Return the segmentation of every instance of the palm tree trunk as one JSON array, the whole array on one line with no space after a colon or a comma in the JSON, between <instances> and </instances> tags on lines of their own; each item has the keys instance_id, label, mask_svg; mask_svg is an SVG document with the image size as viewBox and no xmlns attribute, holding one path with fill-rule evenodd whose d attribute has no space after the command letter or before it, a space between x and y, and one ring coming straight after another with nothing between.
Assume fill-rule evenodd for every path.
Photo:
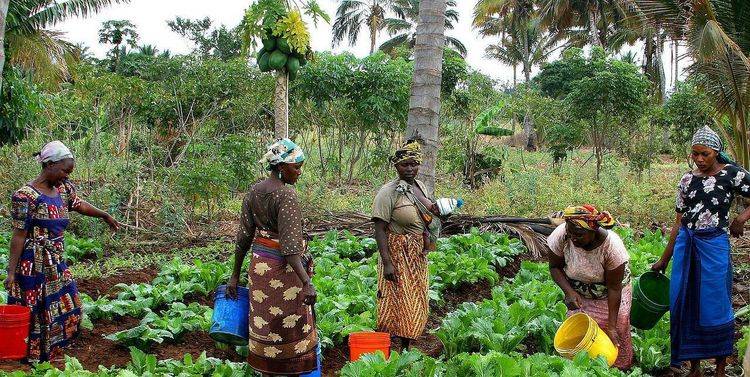
<instances>
[{"instance_id":1,"label":"palm tree trunk","mask_svg":"<svg viewBox=\"0 0 750 377\"><path fill-rule=\"evenodd\" d=\"M378 27L377 22L377 18L372 16L370 24L370 54L373 54L375 50L377 35Z\"/></svg>"},{"instance_id":2,"label":"palm tree trunk","mask_svg":"<svg viewBox=\"0 0 750 377\"><path fill-rule=\"evenodd\" d=\"M595 46L598 46L604 48L604 44L600 37L598 28L599 12L598 6L595 1L589 8L589 31L592 42Z\"/></svg>"},{"instance_id":3,"label":"palm tree trunk","mask_svg":"<svg viewBox=\"0 0 750 377\"><path fill-rule=\"evenodd\" d=\"M288 74L284 72L278 72L276 80L276 84L274 96L274 134L275 138L288 138L288 114L289 110L288 93Z\"/></svg>"},{"instance_id":4,"label":"palm tree trunk","mask_svg":"<svg viewBox=\"0 0 750 377\"><path fill-rule=\"evenodd\" d=\"M2 89L2 74L5 61L4 36L5 36L5 23L8 11L9 5L10 0L0 0L0 89Z\"/></svg>"},{"instance_id":5,"label":"palm tree trunk","mask_svg":"<svg viewBox=\"0 0 750 377\"><path fill-rule=\"evenodd\" d=\"M421 180L426 184L429 196L434 192L436 163L439 141L439 123L443 49L445 45L445 18L446 0L421 0L419 7L419 20L416 30L416 41L414 51L414 71L411 91L406 133L407 139L418 139L423 146L424 158L419 174Z\"/></svg>"}]
</instances>

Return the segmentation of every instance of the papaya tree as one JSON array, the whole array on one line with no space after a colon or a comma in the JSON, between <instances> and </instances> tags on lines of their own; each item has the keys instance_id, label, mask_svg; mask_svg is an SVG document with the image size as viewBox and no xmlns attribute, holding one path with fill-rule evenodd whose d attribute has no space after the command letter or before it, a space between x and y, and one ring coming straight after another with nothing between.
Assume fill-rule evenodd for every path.
<instances>
[{"instance_id":1,"label":"papaya tree","mask_svg":"<svg viewBox=\"0 0 750 377\"><path fill-rule=\"evenodd\" d=\"M299 70L312 56L312 51L310 47L310 34L302 15L308 15L316 25L320 18L330 23L330 18L320 7L315 0L299 3L295 0L259 0L248 8L240 26L242 32L243 52L249 58L249 51L261 46L255 54L259 69L263 72L275 71L276 77L276 84L274 94L274 138L281 138L288 137L289 100L289 81L296 78Z\"/></svg>"}]
</instances>

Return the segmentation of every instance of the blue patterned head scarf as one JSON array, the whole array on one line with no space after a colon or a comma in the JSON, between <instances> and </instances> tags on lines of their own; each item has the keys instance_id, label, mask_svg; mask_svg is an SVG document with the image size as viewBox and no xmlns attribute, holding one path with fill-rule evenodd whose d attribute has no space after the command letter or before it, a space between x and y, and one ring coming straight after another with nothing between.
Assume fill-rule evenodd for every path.
<instances>
[{"instance_id":1,"label":"blue patterned head scarf","mask_svg":"<svg viewBox=\"0 0 750 377\"><path fill-rule=\"evenodd\" d=\"M305 159L304 153L300 147L288 138L279 139L268 147L267 151L260 161L260 163L268 165L269 167L277 165L281 163L290 163L290 164L303 162Z\"/></svg>"},{"instance_id":2,"label":"blue patterned head scarf","mask_svg":"<svg viewBox=\"0 0 750 377\"><path fill-rule=\"evenodd\" d=\"M703 145L712 149L718 153L717 161L720 163L729 164L734 164L734 162L724 151L723 143L719 135L709 127L707 125L697 130L693 136L691 146L699 145Z\"/></svg>"}]
</instances>

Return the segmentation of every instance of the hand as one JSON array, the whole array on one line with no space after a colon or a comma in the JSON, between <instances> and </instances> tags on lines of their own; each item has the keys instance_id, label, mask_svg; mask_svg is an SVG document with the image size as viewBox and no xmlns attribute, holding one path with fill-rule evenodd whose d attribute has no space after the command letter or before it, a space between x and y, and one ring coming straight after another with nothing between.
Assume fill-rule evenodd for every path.
<instances>
[{"instance_id":1,"label":"hand","mask_svg":"<svg viewBox=\"0 0 750 377\"><path fill-rule=\"evenodd\" d=\"M102 219L106 222L109 226L111 230L116 232L120 229L120 225L118 221L114 219L111 215L108 215Z\"/></svg>"},{"instance_id":2,"label":"hand","mask_svg":"<svg viewBox=\"0 0 750 377\"><path fill-rule=\"evenodd\" d=\"M612 342L613 343L615 347L619 347L619 337L616 330L616 326L608 325L606 329L605 328L605 332Z\"/></svg>"},{"instance_id":3,"label":"hand","mask_svg":"<svg viewBox=\"0 0 750 377\"><path fill-rule=\"evenodd\" d=\"M565 304L570 310L574 310L582 308L583 302L583 300L580 294L574 291L565 295L564 302Z\"/></svg>"},{"instance_id":4,"label":"hand","mask_svg":"<svg viewBox=\"0 0 750 377\"><path fill-rule=\"evenodd\" d=\"M730 235L733 237L742 237L744 233L744 222L739 219L740 218L735 218L730 225L729 230L730 228Z\"/></svg>"},{"instance_id":5,"label":"hand","mask_svg":"<svg viewBox=\"0 0 750 377\"><path fill-rule=\"evenodd\" d=\"M226 296L234 300L238 299L237 298L238 276L237 276L233 274L230 278L226 286L226 292L225 290Z\"/></svg>"},{"instance_id":6,"label":"hand","mask_svg":"<svg viewBox=\"0 0 750 377\"><path fill-rule=\"evenodd\" d=\"M314 305L316 301L317 294L315 289L313 285L309 283L304 286L303 287L302 291L303 297L303 302L307 305Z\"/></svg>"},{"instance_id":7,"label":"hand","mask_svg":"<svg viewBox=\"0 0 750 377\"><path fill-rule=\"evenodd\" d=\"M664 273L668 267L669 261L666 261L661 259L655 263L651 266L651 270L654 271Z\"/></svg>"},{"instance_id":8,"label":"hand","mask_svg":"<svg viewBox=\"0 0 750 377\"><path fill-rule=\"evenodd\" d=\"M5 289L7 292L11 292L12 288L11 288L15 283L15 274L10 272L4 281L4 285Z\"/></svg>"},{"instance_id":9,"label":"hand","mask_svg":"<svg viewBox=\"0 0 750 377\"><path fill-rule=\"evenodd\" d=\"M395 269L392 263L388 263L383 265L383 273L384 277L387 281L396 282L397 278L396 276Z\"/></svg>"}]
</instances>

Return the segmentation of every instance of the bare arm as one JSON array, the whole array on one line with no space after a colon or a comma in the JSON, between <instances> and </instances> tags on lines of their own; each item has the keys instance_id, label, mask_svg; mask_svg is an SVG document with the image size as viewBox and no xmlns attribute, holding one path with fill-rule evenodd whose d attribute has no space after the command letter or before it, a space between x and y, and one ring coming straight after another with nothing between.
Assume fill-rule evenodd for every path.
<instances>
[{"instance_id":1,"label":"bare arm","mask_svg":"<svg viewBox=\"0 0 750 377\"><path fill-rule=\"evenodd\" d=\"M384 220L375 218L375 239L378 246L378 249L383 266L383 273L385 278L390 281L395 281L396 279L395 271L389 251L386 229L388 225Z\"/></svg>"},{"instance_id":2,"label":"bare arm","mask_svg":"<svg viewBox=\"0 0 750 377\"><path fill-rule=\"evenodd\" d=\"M677 212L674 225L672 227L668 243L659 261L658 261L652 266L652 270L664 272L666 269L670 261L674 251L674 247L677 236L682 225L682 219L683 215Z\"/></svg>"},{"instance_id":3,"label":"bare arm","mask_svg":"<svg viewBox=\"0 0 750 377\"><path fill-rule=\"evenodd\" d=\"M619 343L616 333L618 317L622 299L622 282L624 278L626 263L623 264L612 270L605 270L605 282L607 287L608 313L608 322L607 329L610 336L615 344Z\"/></svg>"},{"instance_id":4,"label":"bare arm","mask_svg":"<svg viewBox=\"0 0 750 377\"><path fill-rule=\"evenodd\" d=\"M302 283L302 293L304 296L304 303L308 305L313 305L316 300L316 292L307 273L307 272L303 265L301 256L298 254L285 256L286 263L291 266Z\"/></svg>"},{"instance_id":5,"label":"bare arm","mask_svg":"<svg viewBox=\"0 0 750 377\"><path fill-rule=\"evenodd\" d=\"M247 253L250 249L253 240L255 236L256 228L252 219L251 197L246 197L243 201L240 218L240 224L237 233L233 267L232 274L226 288L226 294L232 298L236 298L236 292L243 263Z\"/></svg>"},{"instance_id":6,"label":"bare arm","mask_svg":"<svg viewBox=\"0 0 750 377\"><path fill-rule=\"evenodd\" d=\"M10 256L8 265L7 276L5 282L5 287L10 292L12 283L15 282L15 273L21 254L22 254L25 241L28 231L23 229L14 229L12 235L10 242Z\"/></svg>"},{"instance_id":7,"label":"bare arm","mask_svg":"<svg viewBox=\"0 0 750 377\"><path fill-rule=\"evenodd\" d=\"M80 199L75 203L72 209L73 211L77 212L86 216L98 218L102 219L109 225L112 230L119 230L119 223L110 215L106 212L92 205L84 200Z\"/></svg>"}]
</instances>

